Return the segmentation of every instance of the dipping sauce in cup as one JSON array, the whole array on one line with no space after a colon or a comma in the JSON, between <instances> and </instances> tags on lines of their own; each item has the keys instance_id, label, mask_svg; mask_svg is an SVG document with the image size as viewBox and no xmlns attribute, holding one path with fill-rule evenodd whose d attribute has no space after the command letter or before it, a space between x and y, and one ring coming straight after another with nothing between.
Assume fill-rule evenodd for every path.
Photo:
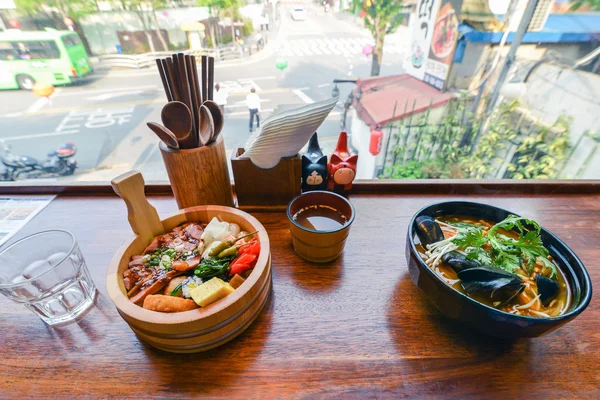
<instances>
[{"instance_id":1,"label":"dipping sauce in cup","mask_svg":"<svg viewBox=\"0 0 600 400\"><path fill-rule=\"evenodd\" d=\"M332 192L322 191L310 191L302 194L294 199L288 204L287 212L294 250L299 256L308 261L318 263L326 263L337 259L342 253L350 228L355 216L355 210L349 201L343 197Z\"/></svg>"}]
</instances>

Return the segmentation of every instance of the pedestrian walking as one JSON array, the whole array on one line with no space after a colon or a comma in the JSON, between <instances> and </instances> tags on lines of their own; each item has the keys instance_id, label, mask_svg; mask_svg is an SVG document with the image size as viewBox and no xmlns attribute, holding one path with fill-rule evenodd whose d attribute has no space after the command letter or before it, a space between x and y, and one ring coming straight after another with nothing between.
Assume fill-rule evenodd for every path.
<instances>
[{"instance_id":1,"label":"pedestrian walking","mask_svg":"<svg viewBox=\"0 0 600 400\"><path fill-rule=\"evenodd\" d=\"M221 90L220 86L218 83L215 85L214 100L220 108L223 114L224 116L225 114L225 106L227 105L228 99L228 94L225 90Z\"/></svg>"},{"instance_id":2,"label":"pedestrian walking","mask_svg":"<svg viewBox=\"0 0 600 400\"><path fill-rule=\"evenodd\" d=\"M255 88L252 88L250 93L246 96L246 104L249 110L249 131L252 132L253 130L253 124L254 118L256 115L256 124L257 128L260 128L260 119L259 115L260 111L260 97L256 93Z\"/></svg>"}]
</instances>

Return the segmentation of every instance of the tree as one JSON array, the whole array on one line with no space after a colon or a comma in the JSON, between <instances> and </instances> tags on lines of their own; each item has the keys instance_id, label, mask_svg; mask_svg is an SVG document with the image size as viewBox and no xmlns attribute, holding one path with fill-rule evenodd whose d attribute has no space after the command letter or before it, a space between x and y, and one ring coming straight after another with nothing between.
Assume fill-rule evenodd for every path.
<instances>
[{"instance_id":1,"label":"tree","mask_svg":"<svg viewBox=\"0 0 600 400\"><path fill-rule=\"evenodd\" d=\"M380 68L382 60L384 43L386 35L394 33L402 21L402 16L399 12L404 8L401 0L353 0L354 7L363 10L365 25L371 33L375 41L375 46L372 55L371 76L378 76L380 72Z\"/></svg>"},{"instance_id":2,"label":"tree","mask_svg":"<svg viewBox=\"0 0 600 400\"><path fill-rule=\"evenodd\" d=\"M168 51L168 46L158 25L158 19L156 13L156 8L161 8L166 6L166 0L120 0L118 2L124 10L131 11L135 13L140 21L144 32L147 38L151 53L156 51L152 37L149 22L150 17L147 12L150 11L154 18L155 30L164 50Z\"/></svg>"},{"instance_id":3,"label":"tree","mask_svg":"<svg viewBox=\"0 0 600 400\"><path fill-rule=\"evenodd\" d=\"M231 16L232 20L232 40L236 39L235 38L235 32L233 24L234 15L236 14L237 8L239 5L239 0L197 0L197 5L208 7L212 22L211 24L213 43L213 47L216 47L216 29L214 25L214 21L221 12L226 12Z\"/></svg>"},{"instance_id":4,"label":"tree","mask_svg":"<svg viewBox=\"0 0 600 400\"><path fill-rule=\"evenodd\" d=\"M73 22L73 29L79 34L88 53L92 53L89 45L80 27L79 20L82 16L91 12L97 11L97 5L95 0L14 0L18 10L30 14L43 13L53 20L58 27L66 26L66 21L69 17ZM57 10L61 18L57 18L56 12L52 13L47 12L51 9Z\"/></svg>"},{"instance_id":5,"label":"tree","mask_svg":"<svg viewBox=\"0 0 600 400\"><path fill-rule=\"evenodd\" d=\"M576 1L572 1L571 10L577 10L584 7L589 8L592 10L600 10L600 0L574 0Z\"/></svg>"}]
</instances>

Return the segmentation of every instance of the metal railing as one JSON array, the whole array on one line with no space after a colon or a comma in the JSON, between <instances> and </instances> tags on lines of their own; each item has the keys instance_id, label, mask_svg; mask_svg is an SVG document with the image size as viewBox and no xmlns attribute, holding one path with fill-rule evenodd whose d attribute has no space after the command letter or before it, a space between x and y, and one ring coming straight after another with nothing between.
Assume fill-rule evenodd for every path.
<instances>
[{"instance_id":1,"label":"metal railing","mask_svg":"<svg viewBox=\"0 0 600 400\"><path fill-rule=\"evenodd\" d=\"M168 57L177 52L196 56L198 58L203 55L213 56L216 61L226 61L240 58L241 56L239 49L230 46L221 48L213 49L194 50L172 51L151 52L142 54L117 54L103 55L98 57L100 67L115 68L123 68L138 69L151 67L155 65L155 59L158 58Z\"/></svg>"}]
</instances>

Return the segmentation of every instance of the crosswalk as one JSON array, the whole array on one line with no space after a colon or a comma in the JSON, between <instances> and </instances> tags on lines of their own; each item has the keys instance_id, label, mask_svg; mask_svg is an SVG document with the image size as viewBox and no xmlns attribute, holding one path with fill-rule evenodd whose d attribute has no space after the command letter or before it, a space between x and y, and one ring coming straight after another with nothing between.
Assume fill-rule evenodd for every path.
<instances>
[{"instance_id":1,"label":"crosswalk","mask_svg":"<svg viewBox=\"0 0 600 400\"><path fill-rule=\"evenodd\" d=\"M325 39L291 39L282 43L277 52L283 56L290 57L299 56L297 57L319 55L336 55L351 56L360 55L364 46L370 43L369 39L363 38L329 38ZM384 47L384 53L397 54L402 54L405 50L399 46L392 45Z\"/></svg>"}]
</instances>

